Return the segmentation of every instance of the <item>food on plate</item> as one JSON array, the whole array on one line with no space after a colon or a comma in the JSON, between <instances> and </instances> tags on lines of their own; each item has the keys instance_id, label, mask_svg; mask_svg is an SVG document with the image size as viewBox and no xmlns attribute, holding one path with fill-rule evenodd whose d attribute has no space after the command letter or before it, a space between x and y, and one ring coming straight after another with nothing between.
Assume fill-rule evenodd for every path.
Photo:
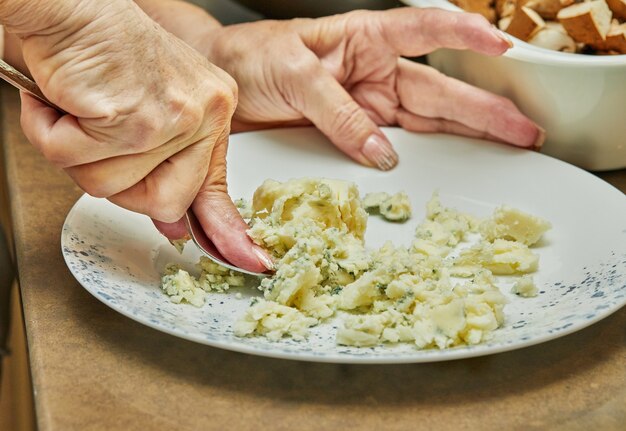
<instances>
[{"instance_id":1,"label":"food on plate","mask_svg":"<svg viewBox=\"0 0 626 431\"><path fill-rule=\"evenodd\" d=\"M178 265L174 264L167 265L161 279L161 288L170 297L173 302L178 303L185 301L196 306L203 306L207 292L225 292L231 287L240 287L244 285L245 281L245 277L241 274L221 266L203 256L200 259L196 266L199 271L199 275L197 278L192 276ZM176 247L180 252L183 248Z\"/></svg>"},{"instance_id":2,"label":"food on plate","mask_svg":"<svg viewBox=\"0 0 626 431\"><path fill-rule=\"evenodd\" d=\"M528 298L529 297L533 297L537 296L537 288L531 275L525 275L515 282L511 290L513 294L514 293L520 296Z\"/></svg>"},{"instance_id":3,"label":"food on plate","mask_svg":"<svg viewBox=\"0 0 626 431\"><path fill-rule=\"evenodd\" d=\"M481 223L479 230L485 239L492 242L497 239L503 239L517 241L526 245L531 246L538 242L542 235L551 228L551 224L547 221L538 217L531 215L506 205L504 205L495 209L492 217Z\"/></svg>"},{"instance_id":4,"label":"food on plate","mask_svg":"<svg viewBox=\"0 0 626 431\"><path fill-rule=\"evenodd\" d=\"M551 226L547 221L507 206L496 208L492 216L484 220L443 205L435 192L426 206L426 218L416 227L414 240L410 246L397 246L388 242L378 249L367 249L364 238L368 215L364 208L378 208L382 215L390 201L403 211L393 211L392 220L407 218L412 214L407 194L372 193L361 200L356 185L346 181L315 178L303 178L281 182L266 180L255 192L251 204L238 200L237 205L248 217L250 237L272 255L276 262L276 273L255 283L263 293L263 298L253 298L251 305L235 324L233 330L238 337L264 336L271 340L289 337L299 340L306 338L310 328L337 317L336 343L352 346L373 346L385 343L412 343L418 348L446 348L464 344L477 344L489 339L494 331L504 323L503 307L508 301L498 286L496 275L505 274L518 278L511 291L522 297L536 296L536 286L529 274L538 269L538 256L530 249ZM201 306L207 292L224 292L232 286L244 286L244 277L202 258L197 278L177 266L168 266L162 278L162 289L176 301Z\"/></svg>"},{"instance_id":5,"label":"food on plate","mask_svg":"<svg viewBox=\"0 0 626 431\"><path fill-rule=\"evenodd\" d=\"M495 2L487 2L476 0L451 0L452 3L467 11L480 13L501 29L514 36L531 44L556 51L590 54L626 54L626 0L495 0Z\"/></svg>"},{"instance_id":6,"label":"food on plate","mask_svg":"<svg viewBox=\"0 0 626 431\"><path fill-rule=\"evenodd\" d=\"M399 192L393 195L384 192L368 193L363 199L362 202L363 207L370 213L379 214L387 220L392 221L403 222L407 220L411 217L411 206L408 196L403 192Z\"/></svg>"}]
</instances>

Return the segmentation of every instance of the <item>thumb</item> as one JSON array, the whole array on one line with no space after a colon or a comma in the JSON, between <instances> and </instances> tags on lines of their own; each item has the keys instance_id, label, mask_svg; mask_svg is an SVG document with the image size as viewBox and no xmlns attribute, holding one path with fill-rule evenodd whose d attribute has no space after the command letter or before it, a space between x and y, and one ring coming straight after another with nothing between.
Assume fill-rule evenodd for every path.
<instances>
[{"instance_id":1,"label":"thumb","mask_svg":"<svg viewBox=\"0 0 626 431\"><path fill-rule=\"evenodd\" d=\"M298 53L298 59L286 60L293 65L288 76L279 81L283 87L283 94L292 107L308 119L330 139L332 143L349 156L360 163L386 170L393 168L398 163L398 157L391 144L376 124L333 76L323 66L315 54L305 47L303 51Z\"/></svg>"},{"instance_id":2,"label":"thumb","mask_svg":"<svg viewBox=\"0 0 626 431\"><path fill-rule=\"evenodd\" d=\"M183 217L176 222L172 223L168 223L153 219L151 220L159 232L169 240L172 241L181 239L185 238L189 238L189 234Z\"/></svg>"},{"instance_id":3,"label":"thumb","mask_svg":"<svg viewBox=\"0 0 626 431\"><path fill-rule=\"evenodd\" d=\"M248 228L227 192L226 179L226 155L228 139L228 130L213 149L208 175L191 207L206 234L224 258L234 265L253 272L264 272L273 268L273 262L267 253L250 239L246 232Z\"/></svg>"}]
</instances>

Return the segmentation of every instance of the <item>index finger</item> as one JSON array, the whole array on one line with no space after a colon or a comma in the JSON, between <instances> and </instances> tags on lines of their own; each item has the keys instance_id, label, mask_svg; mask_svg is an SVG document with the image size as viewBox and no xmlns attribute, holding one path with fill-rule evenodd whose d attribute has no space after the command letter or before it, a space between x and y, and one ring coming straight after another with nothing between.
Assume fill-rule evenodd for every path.
<instances>
[{"instance_id":1,"label":"index finger","mask_svg":"<svg viewBox=\"0 0 626 431\"><path fill-rule=\"evenodd\" d=\"M478 14L459 12L453 12L435 8L401 8L373 14L380 27L380 31L387 42L400 56L418 56L426 54L440 48L461 49L467 49L493 56L500 55L513 45L510 39L502 32L494 27L482 16Z\"/></svg>"}]
</instances>

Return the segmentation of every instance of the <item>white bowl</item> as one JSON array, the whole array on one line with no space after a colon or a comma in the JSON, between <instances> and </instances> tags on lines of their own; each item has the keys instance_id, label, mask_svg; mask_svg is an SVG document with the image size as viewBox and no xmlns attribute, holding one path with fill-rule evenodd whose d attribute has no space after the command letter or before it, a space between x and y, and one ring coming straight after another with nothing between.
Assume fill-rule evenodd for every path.
<instances>
[{"instance_id":1,"label":"white bowl","mask_svg":"<svg viewBox=\"0 0 626 431\"><path fill-rule=\"evenodd\" d=\"M547 138L542 152L590 170L606 170L626 168L626 55L606 56L596 56L556 52L531 45L511 36L515 46L501 57L490 57L468 51L439 50L427 56L431 65L446 74L498 94L508 97L516 103L519 109L547 130ZM420 7L434 7L454 11L463 11L445 0L403 0L408 4Z\"/></svg>"}]
</instances>

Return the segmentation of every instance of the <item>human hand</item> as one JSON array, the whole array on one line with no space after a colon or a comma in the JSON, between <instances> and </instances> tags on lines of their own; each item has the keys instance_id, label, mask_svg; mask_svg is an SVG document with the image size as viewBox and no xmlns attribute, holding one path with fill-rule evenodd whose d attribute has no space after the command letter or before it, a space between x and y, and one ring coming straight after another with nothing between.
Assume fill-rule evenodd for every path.
<instances>
[{"instance_id":1,"label":"human hand","mask_svg":"<svg viewBox=\"0 0 626 431\"><path fill-rule=\"evenodd\" d=\"M361 11L314 20L266 21L226 27L214 32L204 48L210 60L231 74L239 84L239 103L232 122L233 131L275 126L313 123L338 147L358 162L385 170L397 164L397 155L378 125L399 125L409 130L421 132L444 132L499 141L522 147L539 147L543 141L543 131L520 112L511 101L445 76L432 68L403 59L399 56L420 56L439 48L469 49L488 55L500 55L510 47L508 39L479 15L449 12L436 9L401 8L383 12L369 12Z\"/></svg>"},{"instance_id":2,"label":"human hand","mask_svg":"<svg viewBox=\"0 0 626 431\"><path fill-rule=\"evenodd\" d=\"M237 86L227 73L212 65L201 55L154 23L132 2L115 0L108 2L66 0L38 8L33 6L37 1L22 2L24 6L11 16L0 15L9 30L21 38L24 61L45 95L69 114L63 115L26 95L22 95L22 126L27 137L49 160L66 171L80 187L93 196L105 197L122 207L151 216L168 238L179 237L180 222L176 223L189 207L193 209L207 233L225 257L235 264L253 271L265 271L262 251L245 235L246 226L226 193L225 160L231 117L236 105Z\"/></svg>"}]
</instances>

